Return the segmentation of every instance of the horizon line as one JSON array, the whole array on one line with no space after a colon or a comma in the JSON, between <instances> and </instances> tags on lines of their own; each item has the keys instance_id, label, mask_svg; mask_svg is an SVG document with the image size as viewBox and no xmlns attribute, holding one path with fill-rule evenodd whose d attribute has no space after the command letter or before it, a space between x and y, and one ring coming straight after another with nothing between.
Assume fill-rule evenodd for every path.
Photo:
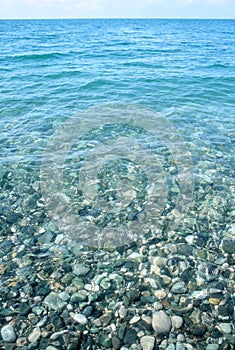
<instances>
[{"instance_id":1,"label":"horizon line","mask_svg":"<svg viewBox=\"0 0 235 350\"><path fill-rule=\"evenodd\" d=\"M26 17L24 18L18 17L14 18L0 18L0 20L64 20L68 19L75 20L95 20L114 19L112 20L121 19L142 19L147 20L145 19L160 20L168 19L175 20L179 19L198 20L235 20L235 17Z\"/></svg>"}]
</instances>

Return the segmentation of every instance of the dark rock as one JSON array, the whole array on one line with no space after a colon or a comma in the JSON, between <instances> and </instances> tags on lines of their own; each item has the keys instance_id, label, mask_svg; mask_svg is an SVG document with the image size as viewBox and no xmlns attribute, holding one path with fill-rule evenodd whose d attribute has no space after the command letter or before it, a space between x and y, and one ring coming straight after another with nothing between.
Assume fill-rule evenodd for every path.
<instances>
[{"instance_id":1,"label":"dark rock","mask_svg":"<svg viewBox=\"0 0 235 350\"><path fill-rule=\"evenodd\" d=\"M140 294L138 290L132 289L134 290L128 290L126 294L129 300L131 301L135 301L139 300L140 296Z\"/></svg>"},{"instance_id":2,"label":"dark rock","mask_svg":"<svg viewBox=\"0 0 235 350\"><path fill-rule=\"evenodd\" d=\"M106 335L100 335L99 339L98 340L100 345L106 348L110 348L112 344L111 339Z\"/></svg>"},{"instance_id":3,"label":"dark rock","mask_svg":"<svg viewBox=\"0 0 235 350\"><path fill-rule=\"evenodd\" d=\"M152 331L153 331L152 325L148 323L141 319L137 324L138 324L138 328L140 328L142 330L146 330L151 332Z\"/></svg>"},{"instance_id":4,"label":"dark rock","mask_svg":"<svg viewBox=\"0 0 235 350\"><path fill-rule=\"evenodd\" d=\"M125 344L130 346L131 345L135 343L137 339L137 332L133 329L128 329L126 332L125 336L124 337L124 342Z\"/></svg>"},{"instance_id":5,"label":"dark rock","mask_svg":"<svg viewBox=\"0 0 235 350\"><path fill-rule=\"evenodd\" d=\"M20 315L25 316L30 312L31 308L27 303L24 302L19 304L19 308L18 311Z\"/></svg>"},{"instance_id":6,"label":"dark rock","mask_svg":"<svg viewBox=\"0 0 235 350\"><path fill-rule=\"evenodd\" d=\"M225 238L222 243L222 248L226 253L231 254L235 253L235 239Z\"/></svg>"},{"instance_id":7,"label":"dark rock","mask_svg":"<svg viewBox=\"0 0 235 350\"><path fill-rule=\"evenodd\" d=\"M178 254L186 256L192 255L193 251L193 247L187 244L180 244L177 246Z\"/></svg>"},{"instance_id":8,"label":"dark rock","mask_svg":"<svg viewBox=\"0 0 235 350\"><path fill-rule=\"evenodd\" d=\"M197 337L202 337L207 331L207 326L204 324L193 324L190 328L190 332Z\"/></svg>"},{"instance_id":9,"label":"dark rock","mask_svg":"<svg viewBox=\"0 0 235 350\"><path fill-rule=\"evenodd\" d=\"M126 327L123 323L123 325L121 325L118 331L118 335L119 339L123 340L124 338L124 336L126 331Z\"/></svg>"},{"instance_id":10,"label":"dark rock","mask_svg":"<svg viewBox=\"0 0 235 350\"><path fill-rule=\"evenodd\" d=\"M39 345L39 349L46 349L49 343L49 338L43 338L43 336L40 340Z\"/></svg>"},{"instance_id":11,"label":"dark rock","mask_svg":"<svg viewBox=\"0 0 235 350\"><path fill-rule=\"evenodd\" d=\"M55 316L51 319L51 323L56 331L57 331L64 326L63 320L58 316Z\"/></svg>"},{"instance_id":12,"label":"dark rock","mask_svg":"<svg viewBox=\"0 0 235 350\"><path fill-rule=\"evenodd\" d=\"M218 307L218 311L219 315L223 316L227 316L232 315L234 310L234 306L233 306L232 302L230 302L224 305L219 305Z\"/></svg>"},{"instance_id":13,"label":"dark rock","mask_svg":"<svg viewBox=\"0 0 235 350\"><path fill-rule=\"evenodd\" d=\"M90 306L88 306L84 309L82 313L87 317L89 317L93 314L93 310L94 311L92 306L88 305Z\"/></svg>"},{"instance_id":14,"label":"dark rock","mask_svg":"<svg viewBox=\"0 0 235 350\"><path fill-rule=\"evenodd\" d=\"M120 339L116 336L113 336L112 339L112 347L116 350L120 349L122 345L122 343Z\"/></svg>"}]
</instances>

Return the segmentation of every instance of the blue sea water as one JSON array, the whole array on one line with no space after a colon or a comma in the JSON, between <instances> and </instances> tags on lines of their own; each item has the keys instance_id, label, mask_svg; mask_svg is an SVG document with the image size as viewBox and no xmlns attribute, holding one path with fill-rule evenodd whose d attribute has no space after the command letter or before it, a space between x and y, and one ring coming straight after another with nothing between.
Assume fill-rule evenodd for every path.
<instances>
[{"instance_id":1,"label":"blue sea water","mask_svg":"<svg viewBox=\"0 0 235 350\"><path fill-rule=\"evenodd\" d=\"M156 340L157 347L164 349L185 340L186 348L206 349L209 344L229 349L233 338L235 214L235 20L128 19L62 20L0 20L0 300L0 348L10 348L18 336L16 347L35 348L82 349L98 349L111 348L111 341L128 347L142 344L144 334L150 335L149 346ZM168 316L182 315L182 325L173 327L169 336L171 320ZM129 119L132 112L136 119ZM169 222L177 225L169 228Z\"/></svg>"},{"instance_id":2,"label":"blue sea water","mask_svg":"<svg viewBox=\"0 0 235 350\"><path fill-rule=\"evenodd\" d=\"M153 109L173 124L184 138L191 153L195 172L199 178L211 178L219 185L234 185L226 188L227 193L234 190L235 118L235 44L235 20L147 19L104 19L90 20L62 19L60 20L0 20L0 124L1 136L0 161L2 169L13 167L20 169L21 164L29 163L32 168L41 161L49 136L69 117L89 107L105 103L132 104Z\"/></svg>"}]
</instances>

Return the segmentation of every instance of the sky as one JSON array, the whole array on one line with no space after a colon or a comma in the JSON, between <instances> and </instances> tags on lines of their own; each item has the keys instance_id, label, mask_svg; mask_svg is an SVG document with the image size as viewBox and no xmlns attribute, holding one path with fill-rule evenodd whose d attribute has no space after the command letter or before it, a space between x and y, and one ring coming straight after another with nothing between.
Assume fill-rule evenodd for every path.
<instances>
[{"instance_id":1,"label":"sky","mask_svg":"<svg viewBox=\"0 0 235 350\"><path fill-rule=\"evenodd\" d=\"M17 18L144 18L148 17L153 18L235 18L235 0L0 0L0 19Z\"/></svg>"}]
</instances>

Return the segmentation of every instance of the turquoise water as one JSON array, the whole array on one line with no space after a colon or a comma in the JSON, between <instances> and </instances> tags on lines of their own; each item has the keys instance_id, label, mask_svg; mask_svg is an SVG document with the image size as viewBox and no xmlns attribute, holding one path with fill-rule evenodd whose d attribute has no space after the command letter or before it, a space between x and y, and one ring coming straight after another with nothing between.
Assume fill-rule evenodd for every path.
<instances>
[{"instance_id":1,"label":"turquoise water","mask_svg":"<svg viewBox=\"0 0 235 350\"><path fill-rule=\"evenodd\" d=\"M1 333L0 348L49 349L101 349L112 348L134 349L143 347L145 341L162 349L207 349L207 344L219 344L221 349L232 349L235 340L232 336L234 324L234 302L235 192L235 20L208 20L101 19L97 20L0 20L0 290L1 296L0 319ZM169 316L180 316L178 327L172 328ZM153 336L146 340L143 335Z\"/></svg>"}]
</instances>

